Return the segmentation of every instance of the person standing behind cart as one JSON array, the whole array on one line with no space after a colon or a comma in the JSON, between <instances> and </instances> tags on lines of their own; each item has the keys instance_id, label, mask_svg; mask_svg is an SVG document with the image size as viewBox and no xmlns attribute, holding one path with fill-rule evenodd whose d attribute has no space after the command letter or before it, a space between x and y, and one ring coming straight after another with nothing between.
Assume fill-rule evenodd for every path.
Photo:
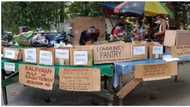
<instances>
[{"instance_id":1,"label":"person standing behind cart","mask_svg":"<svg viewBox=\"0 0 190 107\"><path fill-rule=\"evenodd\" d=\"M165 32L169 27L167 21L166 21L164 16L162 15L160 15L155 18L157 19L155 23L159 25L159 27L158 32L154 33L154 37L156 37L159 43L160 42L162 44L163 44L165 33Z\"/></svg>"},{"instance_id":2,"label":"person standing behind cart","mask_svg":"<svg viewBox=\"0 0 190 107\"><path fill-rule=\"evenodd\" d=\"M145 34L145 29L143 21L143 19L138 19L136 23L135 27L133 31L133 40L138 41L144 40L145 36L144 38Z\"/></svg>"},{"instance_id":3,"label":"person standing behind cart","mask_svg":"<svg viewBox=\"0 0 190 107\"><path fill-rule=\"evenodd\" d=\"M86 31L85 29L81 34L79 44L82 45L88 45L92 44L98 40L99 34L99 30L97 29L93 26L89 27Z\"/></svg>"}]
</instances>

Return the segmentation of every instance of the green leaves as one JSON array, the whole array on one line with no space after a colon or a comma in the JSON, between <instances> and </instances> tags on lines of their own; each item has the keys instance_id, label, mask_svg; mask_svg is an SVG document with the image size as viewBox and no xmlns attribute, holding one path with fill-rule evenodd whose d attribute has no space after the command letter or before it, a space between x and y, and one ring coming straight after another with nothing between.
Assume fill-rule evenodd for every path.
<instances>
[{"instance_id":1,"label":"green leaves","mask_svg":"<svg viewBox=\"0 0 190 107\"><path fill-rule=\"evenodd\" d=\"M100 15L100 12L98 10L98 3L96 2L2 2L2 26L4 30L8 30L14 32L14 33L18 32L19 25L20 26L28 26L31 28L29 29L34 29L39 26L46 29L49 29L51 23L56 25L59 23L64 22L65 19L69 19L76 16L95 16Z\"/></svg>"}]
</instances>

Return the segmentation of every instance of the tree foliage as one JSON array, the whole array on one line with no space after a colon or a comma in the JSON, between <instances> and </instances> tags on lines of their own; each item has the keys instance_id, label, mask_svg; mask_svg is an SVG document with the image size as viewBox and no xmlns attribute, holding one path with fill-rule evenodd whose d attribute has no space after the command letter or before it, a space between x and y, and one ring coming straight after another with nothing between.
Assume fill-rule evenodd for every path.
<instances>
[{"instance_id":1,"label":"tree foliage","mask_svg":"<svg viewBox=\"0 0 190 107\"><path fill-rule=\"evenodd\" d=\"M21 26L28 26L33 29L40 26L41 27L47 29L51 26L48 25L52 24L56 24L55 25L61 22L64 22L64 19L70 18L77 15L88 16L94 16L98 14L97 7L97 3L93 2L2 2L2 27L7 30L13 31L14 32L18 31L18 27Z\"/></svg>"},{"instance_id":2,"label":"tree foliage","mask_svg":"<svg viewBox=\"0 0 190 107\"><path fill-rule=\"evenodd\" d=\"M49 29L50 25L51 24L58 25L58 23L62 23L66 19L72 18L76 16L94 16L101 15L99 4L99 2L2 2L2 19L2 29L14 32L18 32L18 27L21 26L28 26L32 29L34 29L39 26L45 29ZM190 23L190 21L188 22L188 21L190 17L190 12L188 17L188 13L190 9L190 2L169 2L175 7L171 10L175 13L175 21L185 23Z\"/></svg>"}]
</instances>

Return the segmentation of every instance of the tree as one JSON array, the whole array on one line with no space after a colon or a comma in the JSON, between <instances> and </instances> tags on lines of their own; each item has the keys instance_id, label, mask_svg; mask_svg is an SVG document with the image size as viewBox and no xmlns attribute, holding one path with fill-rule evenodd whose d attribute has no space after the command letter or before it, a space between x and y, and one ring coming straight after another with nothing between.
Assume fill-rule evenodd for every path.
<instances>
[{"instance_id":1,"label":"tree","mask_svg":"<svg viewBox=\"0 0 190 107\"><path fill-rule=\"evenodd\" d=\"M64 8L64 3L66 2L2 2L2 25L3 29L9 30L14 32L18 32L18 27L23 25L28 26L32 29L36 29L35 28L40 26L46 29L48 29L50 25L52 23L56 25L61 22L64 22L64 15L65 17Z\"/></svg>"},{"instance_id":2,"label":"tree","mask_svg":"<svg viewBox=\"0 0 190 107\"><path fill-rule=\"evenodd\" d=\"M97 2L2 2L2 25L3 29L15 32L18 32L18 27L23 25L28 26L32 29L34 29L37 27L41 26L42 28L49 29L50 25L51 24L55 24L53 25L58 26L59 23L64 22L64 19L68 19L73 17L76 16L95 16L99 14L100 14L98 10L98 6Z\"/></svg>"},{"instance_id":3,"label":"tree","mask_svg":"<svg viewBox=\"0 0 190 107\"><path fill-rule=\"evenodd\" d=\"M175 14L175 18L176 26L179 26L181 22L181 24L182 24L187 28L188 25L190 25L190 20L189 22L190 18L189 16L190 14L189 12L190 8L190 2L171 2L173 6L172 12L173 10Z\"/></svg>"}]
</instances>

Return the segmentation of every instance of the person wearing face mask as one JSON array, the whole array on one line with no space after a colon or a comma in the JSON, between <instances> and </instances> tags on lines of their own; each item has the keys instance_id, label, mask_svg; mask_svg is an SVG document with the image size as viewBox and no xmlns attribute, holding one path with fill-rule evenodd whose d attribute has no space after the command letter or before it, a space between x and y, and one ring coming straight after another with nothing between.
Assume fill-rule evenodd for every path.
<instances>
[{"instance_id":1,"label":"person wearing face mask","mask_svg":"<svg viewBox=\"0 0 190 107\"><path fill-rule=\"evenodd\" d=\"M144 40L145 32L145 28L144 23L142 17L140 20L139 18L136 22L135 27L133 30L133 40L138 41Z\"/></svg>"},{"instance_id":2,"label":"person wearing face mask","mask_svg":"<svg viewBox=\"0 0 190 107\"><path fill-rule=\"evenodd\" d=\"M155 23L159 25L159 29L158 32L154 33L154 37L156 37L159 43L160 42L162 44L164 40L165 32L168 28L169 27L167 21L166 21L164 16L162 15L160 15L156 17L157 21Z\"/></svg>"},{"instance_id":3,"label":"person wearing face mask","mask_svg":"<svg viewBox=\"0 0 190 107\"><path fill-rule=\"evenodd\" d=\"M89 27L86 31L85 29L81 34L79 44L82 45L90 45L97 41L99 36L99 32L100 34L99 29L97 29L93 26Z\"/></svg>"}]
</instances>

